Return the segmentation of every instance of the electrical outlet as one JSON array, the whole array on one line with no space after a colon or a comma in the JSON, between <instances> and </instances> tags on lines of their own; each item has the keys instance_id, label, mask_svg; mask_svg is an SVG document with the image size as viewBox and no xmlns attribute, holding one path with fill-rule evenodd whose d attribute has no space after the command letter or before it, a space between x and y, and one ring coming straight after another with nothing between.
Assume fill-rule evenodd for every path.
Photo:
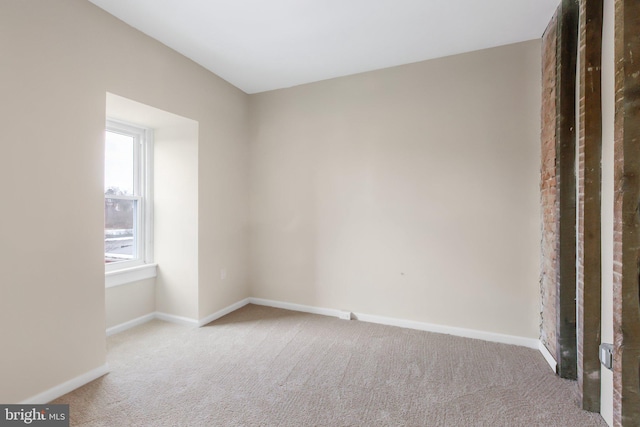
<instances>
[{"instance_id":1,"label":"electrical outlet","mask_svg":"<svg viewBox=\"0 0 640 427\"><path fill-rule=\"evenodd\" d=\"M348 311L344 311L340 310L338 313L338 317L341 319L346 320L351 320L352 316L352 313Z\"/></svg>"},{"instance_id":2,"label":"electrical outlet","mask_svg":"<svg viewBox=\"0 0 640 427\"><path fill-rule=\"evenodd\" d=\"M227 273L225 268L224 268L220 270L220 278L221 280L225 280L227 276Z\"/></svg>"},{"instance_id":3,"label":"electrical outlet","mask_svg":"<svg viewBox=\"0 0 640 427\"><path fill-rule=\"evenodd\" d=\"M602 365L606 367L607 369L612 370L613 362L613 344L603 343L600 346L599 357Z\"/></svg>"}]
</instances>

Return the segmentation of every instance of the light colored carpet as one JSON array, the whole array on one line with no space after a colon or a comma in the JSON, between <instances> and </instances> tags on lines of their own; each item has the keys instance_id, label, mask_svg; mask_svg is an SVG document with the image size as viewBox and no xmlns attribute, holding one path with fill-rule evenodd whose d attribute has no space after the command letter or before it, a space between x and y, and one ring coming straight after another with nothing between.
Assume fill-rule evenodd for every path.
<instances>
[{"instance_id":1,"label":"light colored carpet","mask_svg":"<svg viewBox=\"0 0 640 427\"><path fill-rule=\"evenodd\" d=\"M538 350L412 330L249 305L202 328L194 329L156 320L108 338L108 361L111 373L55 401L70 404L71 424L75 426L501 426L606 426L600 416L579 410L575 383L554 376Z\"/></svg>"}]
</instances>

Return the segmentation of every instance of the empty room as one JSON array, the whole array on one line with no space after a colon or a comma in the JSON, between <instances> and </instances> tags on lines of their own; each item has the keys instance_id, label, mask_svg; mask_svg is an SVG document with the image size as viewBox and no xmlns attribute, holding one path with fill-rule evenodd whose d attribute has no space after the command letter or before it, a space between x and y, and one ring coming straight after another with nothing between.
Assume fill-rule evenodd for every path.
<instances>
[{"instance_id":1,"label":"empty room","mask_svg":"<svg viewBox=\"0 0 640 427\"><path fill-rule=\"evenodd\" d=\"M639 426L640 418L640 62L640 3L634 0L275 0L271 1L121 0L1 0L0 5L0 114L3 118L0 169L5 194L0 217L0 425L167 426Z\"/></svg>"}]
</instances>

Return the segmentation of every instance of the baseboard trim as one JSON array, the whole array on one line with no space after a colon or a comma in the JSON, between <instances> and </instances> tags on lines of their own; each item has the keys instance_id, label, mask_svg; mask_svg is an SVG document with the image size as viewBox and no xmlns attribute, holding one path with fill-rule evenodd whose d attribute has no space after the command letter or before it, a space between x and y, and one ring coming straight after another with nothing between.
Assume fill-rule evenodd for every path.
<instances>
[{"instance_id":1,"label":"baseboard trim","mask_svg":"<svg viewBox=\"0 0 640 427\"><path fill-rule=\"evenodd\" d=\"M494 342L521 346L534 349L539 349L539 340L535 339L496 333L482 331L434 324L360 313L353 313L354 320L425 331L445 334ZM341 310L317 307L284 302L257 298L249 298L249 302L253 304L296 311L348 319L352 317L350 312Z\"/></svg>"},{"instance_id":2,"label":"baseboard trim","mask_svg":"<svg viewBox=\"0 0 640 427\"><path fill-rule=\"evenodd\" d=\"M155 312L155 318L161 320L172 323L187 326L198 326L198 321L194 319L181 316L174 315L161 312Z\"/></svg>"},{"instance_id":3,"label":"baseboard trim","mask_svg":"<svg viewBox=\"0 0 640 427\"><path fill-rule=\"evenodd\" d=\"M248 299L251 304L283 309L294 311L302 312L346 319L350 319L350 312L334 309L310 306L292 303L256 298L253 297Z\"/></svg>"},{"instance_id":4,"label":"baseboard trim","mask_svg":"<svg viewBox=\"0 0 640 427\"><path fill-rule=\"evenodd\" d=\"M201 327L234 311L248 304L252 304L308 313L348 319L352 318L361 321L438 333L526 347L539 350L553 371L556 372L557 363L543 343L539 340L515 336L421 322L359 313L352 314L347 311L303 305L259 298L245 298L198 321L194 319L158 312L150 313L107 329L107 337L142 324L154 319L158 319L182 325ZM18 404L46 404L110 372L107 363L101 366L63 383L22 401Z\"/></svg>"},{"instance_id":5,"label":"baseboard trim","mask_svg":"<svg viewBox=\"0 0 640 427\"><path fill-rule=\"evenodd\" d=\"M542 341L539 340L538 343L539 344L538 348L541 353L555 374L556 372L557 374L557 363L555 359L551 354Z\"/></svg>"},{"instance_id":6,"label":"baseboard trim","mask_svg":"<svg viewBox=\"0 0 640 427\"><path fill-rule=\"evenodd\" d=\"M108 373L109 373L109 369L108 364L105 364L81 375L38 394L22 401L18 404L45 404L54 400L78 388L83 386Z\"/></svg>"},{"instance_id":7,"label":"baseboard trim","mask_svg":"<svg viewBox=\"0 0 640 427\"><path fill-rule=\"evenodd\" d=\"M106 335L110 336L126 330L140 325L150 321L156 318L155 313L150 313L139 317L106 329Z\"/></svg>"},{"instance_id":8,"label":"baseboard trim","mask_svg":"<svg viewBox=\"0 0 640 427\"><path fill-rule=\"evenodd\" d=\"M486 341L521 346L534 349L538 349L538 340L522 337L503 334L483 331L443 325L379 316L360 313L354 313L355 319L367 322L400 327L450 335L481 340Z\"/></svg>"},{"instance_id":9,"label":"baseboard trim","mask_svg":"<svg viewBox=\"0 0 640 427\"><path fill-rule=\"evenodd\" d=\"M194 319L180 316L173 315L161 312L153 312L114 326L106 329L106 335L109 336L119 333L134 327L141 325L154 319L157 319L186 326L201 327L230 313L250 303L250 298L245 298L218 311L198 321Z\"/></svg>"},{"instance_id":10,"label":"baseboard trim","mask_svg":"<svg viewBox=\"0 0 640 427\"><path fill-rule=\"evenodd\" d=\"M352 313L348 311L306 305L259 298L249 297L230 305L198 321L194 319L157 312L146 315L107 329L108 336L142 324L153 319L157 319L187 326L201 327L226 315L248 304L252 304L333 317L347 320L352 319L367 322L444 334L526 347L539 350L555 373L556 365L555 361L543 344L537 339L456 327L367 314L363 313Z\"/></svg>"},{"instance_id":11,"label":"baseboard trim","mask_svg":"<svg viewBox=\"0 0 640 427\"><path fill-rule=\"evenodd\" d=\"M214 313L198 321L198 326L201 327L226 315L236 310L237 310L250 303L250 298L246 298L242 300L230 305L229 306Z\"/></svg>"}]
</instances>

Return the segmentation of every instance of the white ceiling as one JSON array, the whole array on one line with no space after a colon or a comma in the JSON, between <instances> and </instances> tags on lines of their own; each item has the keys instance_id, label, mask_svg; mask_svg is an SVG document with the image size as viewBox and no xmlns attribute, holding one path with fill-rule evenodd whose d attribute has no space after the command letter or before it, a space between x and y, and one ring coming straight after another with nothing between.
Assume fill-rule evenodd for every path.
<instances>
[{"instance_id":1,"label":"white ceiling","mask_svg":"<svg viewBox=\"0 0 640 427\"><path fill-rule=\"evenodd\" d=\"M247 93L255 93L470 51L540 38L560 0L89 0L96 5L203 66Z\"/></svg>"}]
</instances>

